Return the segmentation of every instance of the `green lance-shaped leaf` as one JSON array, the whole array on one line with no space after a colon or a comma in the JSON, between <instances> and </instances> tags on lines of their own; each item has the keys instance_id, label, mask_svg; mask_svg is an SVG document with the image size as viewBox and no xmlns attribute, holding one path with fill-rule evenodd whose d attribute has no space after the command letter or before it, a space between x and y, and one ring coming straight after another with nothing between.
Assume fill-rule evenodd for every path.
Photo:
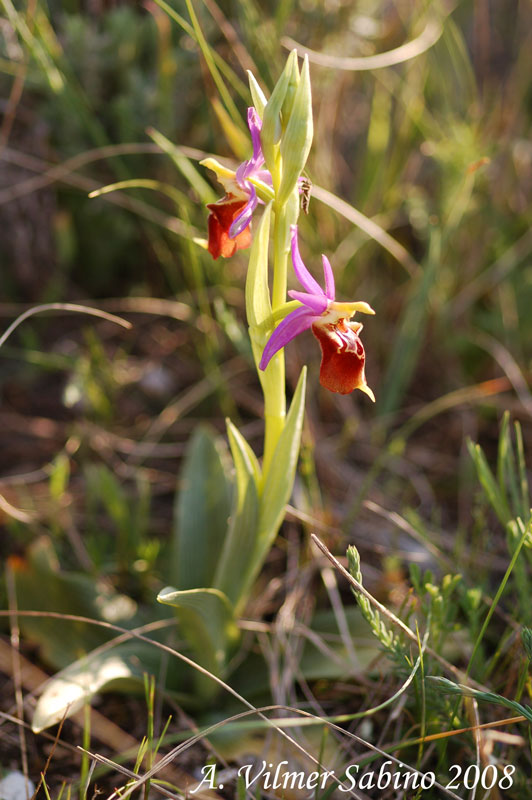
<instances>
[{"instance_id":1,"label":"green lance-shaped leaf","mask_svg":"<svg viewBox=\"0 0 532 800\"><path fill-rule=\"evenodd\" d=\"M252 97L253 104L260 118L263 118L265 107L268 101L262 89L255 78L252 72L248 70L247 72L248 76L250 92Z\"/></svg>"},{"instance_id":2,"label":"green lance-shaped leaf","mask_svg":"<svg viewBox=\"0 0 532 800\"><path fill-rule=\"evenodd\" d=\"M479 481L483 489L487 499L503 526L506 526L508 522L513 518L505 497L491 471L484 453L480 445L474 443L468 439L467 444L470 455L474 463Z\"/></svg>"},{"instance_id":3,"label":"green lance-shaped leaf","mask_svg":"<svg viewBox=\"0 0 532 800\"><path fill-rule=\"evenodd\" d=\"M226 420L228 435L231 451L235 465L238 492L241 496L244 494L246 486L250 479L253 481L257 489L260 487L261 479L261 469L257 458L254 452L246 440L230 420Z\"/></svg>"},{"instance_id":4,"label":"green lance-shaped leaf","mask_svg":"<svg viewBox=\"0 0 532 800\"><path fill-rule=\"evenodd\" d=\"M268 474L263 476L264 486L261 497L255 547L242 583L242 598L246 597L273 543L284 517L285 507L291 495L299 453L304 414L306 375L306 366L302 370L286 420L285 426L280 436Z\"/></svg>"},{"instance_id":5,"label":"green lance-shaped leaf","mask_svg":"<svg viewBox=\"0 0 532 800\"><path fill-rule=\"evenodd\" d=\"M297 72L297 53L294 49L289 55L283 71L275 86L271 96L264 109L261 137L261 143L266 165L272 176L274 188L278 187L280 160L279 144L282 134L281 113L289 85L294 83L295 74L294 67Z\"/></svg>"},{"instance_id":6,"label":"green lance-shaped leaf","mask_svg":"<svg viewBox=\"0 0 532 800\"><path fill-rule=\"evenodd\" d=\"M158 602L174 607L179 624L180 632L193 652L196 661L218 677L223 674L229 652L237 642L239 634L234 615L233 607L224 593L215 588L206 588L178 591L171 587L166 587L157 597ZM194 681L199 693L204 697L209 697L216 693L218 685L200 672L195 672Z\"/></svg>"},{"instance_id":7,"label":"green lance-shaped leaf","mask_svg":"<svg viewBox=\"0 0 532 800\"><path fill-rule=\"evenodd\" d=\"M223 591L235 606L236 614L240 611L241 590L247 566L253 555L256 537L259 507L259 490L261 482L260 466L254 453L240 432L231 422L227 420L228 437L235 466L236 480L236 488L229 528L213 583L214 587Z\"/></svg>"},{"instance_id":8,"label":"green lance-shaped leaf","mask_svg":"<svg viewBox=\"0 0 532 800\"><path fill-rule=\"evenodd\" d=\"M176 502L173 550L169 578L180 590L193 589L211 585L226 534L231 507L232 488L229 477L230 471L228 454L223 452L224 444L220 437L202 426L192 436L180 477L180 486Z\"/></svg>"},{"instance_id":9,"label":"green lance-shaped leaf","mask_svg":"<svg viewBox=\"0 0 532 800\"><path fill-rule=\"evenodd\" d=\"M142 684L144 673L159 674L161 666L160 659L160 651L147 643L129 640L109 649L100 648L66 667L47 682L44 690L37 702L32 721L33 732L39 732L61 721L65 716L70 717L91 700L95 694L107 690L125 690L138 689Z\"/></svg>"},{"instance_id":10,"label":"green lance-shaped leaf","mask_svg":"<svg viewBox=\"0 0 532 800\"><path fill-rule=\"evenodd\" d=\"M114 592L107 583L98 581L92 576L81 573L62 570L50 537L42 536L30 545L24 561L18 559L10 561L8 566L14 577L19 610L38 610L76 615L93 619L100 619L126 626L135 625L138 621L136 603L126 596ZM20 626L26 638L39 646L42 658L59 670L76 661L80 654L91 651L106 641L110 634L99 627L76 622L59 622L51 617L35 618L21 616Z\"/></svg>"},{"instance_id":11,"label":"green lance-shaped leaf","mask_svg":"<svg viewBox=\"0 0 532 800\"><path fill-rule=\"evenodd\" d=\"M290 72L286 91L281 109L281 125L284 131L291 115L296 93L300 82L300 75L297 57L292 60L289 59L290 68Z\"/></svg>"},{"instance_id":12,"label":"green lance-shaped leaf","mask_svg":"<svg viewBox=\"0 0 532 800\"><path fill-rule=\"evenodd\" d=\"M283 205L296 186L301 173L305 166L312 143L313 133L313 124L311 90L308 57L305 55L299 83L295 92L286 128L281 139L280 150L282 161L282 179L277 198L279 205Z\"/></svg>"}]
</instances>

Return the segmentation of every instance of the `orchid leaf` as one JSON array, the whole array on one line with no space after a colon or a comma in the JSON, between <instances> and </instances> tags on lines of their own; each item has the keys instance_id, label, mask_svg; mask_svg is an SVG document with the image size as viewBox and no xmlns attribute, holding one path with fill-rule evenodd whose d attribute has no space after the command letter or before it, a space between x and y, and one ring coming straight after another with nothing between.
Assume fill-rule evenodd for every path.
<instances>
[{"instance_id":1,"label":"orchid leaf","mask_svg":"<svg viewBox=\"0 0 532 800\"><path fill-rule=\"evenodd\" d=\"M158 602L174 607L180 630L184 638L191 649L197 662L218 677L223 674L228 654L238 640L239 633L235 620L233 608L226 595L218 589L208 588L201 588L182 591L178 591L172 587L166 587L157 597ZM216 684L201 672L195 672L194 679L197 690L203 697L212 696L218 688Z\"/></svg>"},{"instance_id":2,"label":"orchid leaf","mask_svg":"<svg viewBox=\"0 0 532 800\"><path fill-rule=\"evenodd\" d=\"M256 541L256 535L259 507L260 468L255 455L243 436L231 422L227 421L228 435L236 473L236 489L228 532L214 581L214 586L223 591L238 608L247 599L241 595L242 580L249 562L252 557Z\"/></svg>"},{"instance_id":3,"label":"orchid leaf","mask_svg":"<svg viewBox=\"0 0 532 800\"><path fill-rule=\"evenodd\" d=\"M264 490L261 500L261 512L259 524L259 553L265 553L271 545L284 516L285 507L291 495L299 453L305 403L306 367L303 367L286 420L285 426L276 448L272 466L265 478Z\"/></svg>"},{"instance_id":4,"label":"orchid leaf","mask_svg":"<svg viewBox=\"0 0 532 800\"><path fill-rule=\"evenodd\" d=\"M261 469L257 458L254 452L244 437L229 419L226 422L228 435L231 451L235 465L237 482L239 492L244 489L248 479L248 475L252 477L257 488L260 486L261 476Z\"/></svg>"},{"instance_id":5,"label":"orchid leaf","mask_svg":"<svg viewBox=\"0 0 532 800\"><path fill-rule=\"evenodd\" d=\"M304 414L306 375L306 366L301 373L287 417L285 425L277 444L272 462L267 474L263 476L264 486L261 498L255 549L244 578L242 592L246 594L253 583L276 536L284 517L285 507L291 495L299 453Z\"/></svg>"},{"instance_id":6,"label":"orchid leaf","mask_svg":"<svg viewBox=\"0 0 532 800\"><path fill-rule=\"evenodd\" d=\"M176 582L178 588L184 590L211 585L227 531L227 521L230 515L232 489L230 480L229 457L222 439L205 427L199 427L192 436L180 477L180 486L176 501L174 544L169 579Z\"/></svg>"},{"instance_id":7,"label":"orchid leaf","mask_svg":"<svg viewBox=\"0 0 532 800\"><path fill-rule=\"evenodd\" d=\"M61 570L53 545L49 537L43 535L29 547L25 558L9 559L9 568L13 574L19 610L38 610L72 615L111 622L127 627L142 624L145 620L139 615L136 603L130 598L114 591L106 581L95 580L93 576ZM99 627L79 622L61 621L51 617L40 617L36 618L21 616L19 624L25 636L39 646L42 659L55 668L62 668L77 660L81 653L91 651L108 640L108 632Z\"/></svg>"},{"instance_id":8,"label":"orchid leaf","mask_svg":"<svg viewBox=\"0 0 532 800\"><path fill-rule=\"evenodd\" d=\"M147 643L131 640L115 646L110 649L105 646L77 660L58 673L46 683L44 690L37 702L32 721L32 730L37 733L61 721L65 716L70 717L91 700L96 693L108 690L124 690L141 689L144 673L159 674L160 668L160 652Z\"/></svg>"}]
</instances>

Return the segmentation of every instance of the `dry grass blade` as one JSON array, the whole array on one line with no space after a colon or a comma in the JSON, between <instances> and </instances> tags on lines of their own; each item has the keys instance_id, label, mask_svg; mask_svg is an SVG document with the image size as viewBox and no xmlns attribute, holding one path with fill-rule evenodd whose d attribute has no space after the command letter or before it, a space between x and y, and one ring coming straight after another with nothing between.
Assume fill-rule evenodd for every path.
<instances>
[{"instance_id":1,"label":"dry grass blade","mask_svg":"<svg viewBox=\"0 0 532 800\"><path fill-rule=\"evenodd\" d=\"M64 718L60 722L51 748L46 761L44 768L41 772L38 784L33 795L32 800L35 800L44 781L59 742L64 723Z\"/></svg>"},{"instance_id":2,"label":"dry grass blade","mask_svg":"<svg viewBox=\"0 0 532 800\"><path fill-rule=\"evenodd\" d=\"M322 187L313 185L313 196L336 211L359 228L386 250L401 264L411 277L421 272L421 267L401 244L375 222L363 214L348 203Z\"/></svg>"},{"instance_id":3,"label":"dry grass blade","mask_svg":"<svg viewBox=\"0 0 532 800\"><path fill-rule=\"evenodd\" d=\"M54 177L39 175L37 179L45 181L37 185L33 184L29 190L26 182L4 190L0 192L0 204L8 202L15 197L35 191L43 185L57 181L76 188L86 193L99 188L98 182L65 168L65 164L58 166L26 154L20 153L9 148L5 148L0 154L0 158L38 173L52 173ZM142 218L159 226L177 235L192 239L199 236L200 232L192 226L136 198L118 192L109 194L105 197L107 201L126 209ZM82 159L87 154L83 153L76 158Z\"/></svg>"},{"instance_id":4,"label":"dry grass blade","mask_svg":"<svg viewBox=\"0 0 532 800\"><path fill-rule=\"evenodd\" d=\"M79 745L77 749L88 756L95 761L126 776L129 780L138 781L138 774L109 758L97 753L87 750ZM154 780L150 785L157 791L165 797L175 800L182 800L181 795L173 793L164 786L158 784ZM219 796L213 793L197 793L198 800L211 800ZM118 796L122 796L122 789Z\"/></svg>"},{"instance_id":5,"label":"dry grass blade","mask_svg":"<svg viewBox=\"0 0 532 800\"><path fill-rule=\"evenodd\" d=\"M28 524L36 520L36 515L31 512L25 511L14 506L7 500L3 494L0 494L0 510L4 512L9 517L25 524Z\"/></svg>"},{"instance_id":6,"label":"dry grass blade","mask_svg":"<svg viewBox=\"0 0 532 800\"><path fill-rule=\"evenodd\" d=\"M325 725L357 742L373 752L390 759L398 765L403 763L389 753L327 719L291 706L277 705L256 708L224 682L180 653L165 645L147 638L134 631L129 631L110 623L83 617L52 612L28 611L17 611L18 616L45 617L93 624L151 644L183 661L212 679L247 706L247 710L219 722L191 737L185 742L177 746L166 755L161 757L156 766L143 775L137 777L136 783L125 791L120 793L120 797L124 799L151 779L156 777L157 773L172 763L177 756L216 730L231 723L252 715L257 715L263 724L274 729L322 770L324 765L284 731L284 727L300 727L307 719L310 725ZM298 715L298 718L278 719L269 719L264 712L281 710ZM458 796L440 784L433 785L449 796L459 800ZM366 800L365 796L351 790L351 795L359 800ZM334 565L344 573L343 567L332 556ZM0 617L10 615L9 611L0 610ZM408 767L419 776L424 774L414 768ZM97 757L91 752L91 757Z\"/></svg>"},{"instance_id":7,"label":"dry grass blade","mask_svg":"<svg viewBox=\"0 0 532 800\"><path fill-rule=\"evenodd\" d=\"M528 415L532 417L532 395L528 387L527 382L519 365L516 360L506 347L494 337L487 333L483 332L477 332L472 339L481 347L491 354L505 372L508 379L511 382L520 401Z\"/></svg>"},{"instance_id":8,"label":"dry grass blade","mask_svg":"<svg viewBox=\"0 0 532 800\"><path fill-rule=\"evenodd\" d=\"M118 156L146 154L164 155L164 151L157 144L143 143L124 143L126 144L110 145L85 151L59 164L52 165L28 155L7 147L0 151L0 158L14 164L43 173L30 178L25 179L0 191L0 204L8 202L43 188L57 181L63 181L80 169L88 164ZM179 151L186 157L199 161L209 156L206 152L193 148L179 147Z\"/></svg>"},{"instance_id":9,"label":"dry grass blade","mask_svg":"<svg viewBox=\"0 0 532 800\"><path fill-rule=\"evenodd\" d=\"M90 726L92 738L124 755L129 753L133 758L139 749L141 743L134 737L95 709L91 709ZM20 682L26 691L26 701L41 690L50 679L48 675L21 655L19 655L21 670ZM165 768L164 778L185 789L195 782L194 778L178 765L172 765ZM0 638L0 671L10 675L12 668L12 648ZM72 752L78 752L76 747L60 739L61 721L59 733L53 738L48 733L41 731L38 735L53 742L53 750L60 746ZM157 630L174 624L174 620L165 620L147 624L136 630L146 632ZM15 723L24 729L30 729L29 724L19 720L4 712L0 712L0 726L5 720ZM84 710L81 710L70 717L70 721L82 729L86 723ZM130 637L120 636L102 647L100 651L115 645ZM210 800L215 800L217 794L208 792ZM160 760L161 756L157 753L156 760Z\"/></svg>"},{"instance_id":10,"label":"dry grass blade","mask_svg":"<svg viewBox=\"0 0 532 800\"><path fill-rule=\"evenodd\" d=\"M110 313L97 308L81 305L69 303L49 303L33 307L24 312L15 320L11 324L0 338L0 348L18 326L27 319L40 313L55 312L77 313L86 314L115 323L126 329L131 329L132 325L129 321Z\"/></svg>"},{"instance_id":11,"label":"dry grass blade","mask_svg":"<svg viewBox=\"0 0 532 800\"><path fill-rule=\"evenodd\" d=\"M429 19L420 35L406 43L386 52L364 57L350 57L338 56L317 52L306 47L289 37L282 37L281 42L288 50L297 49L299 56L307 55L311 62L321 66L348 71L365 71L390 67L410 60L429 50L439 39L443 31L442 23L436 19Z\"/></svg>"},{"instance_id":12,"label":"dry grass blade","mask_svg":"<svg viewBox=\"0 0 532 800\"><path fill-rule=\"evenodd\" d=\"M257 708L253 711L243 711L212 725L195 736L191 737L185 742L177 746L164 757L161 763L168 763L184 752L201 738L207 736L222 727L246 718L255 713L271 724L275 722L277 728L281 724L285 727L304 727L306 723L310 725L320 724L324 725L358 743L377 754L390 760L401 767L405 766L404 762L390 754L391 747L385 750L376 746L357 735L340 727L329 719L314 714L291 706L279 704ZM276 711L280 710L294 714L298 717L293 717L270 720L264 716L265 712ZM131 791L139 787L141 783L153 777L156 771L152 769L138 780L135 786L131 787ZM456 800L461 800L455 793L449 790L444 786L436 782L434 786ZM344 788L345 793L349 793L358 800L368 800L367 796ZM343 786L342 781L331 771L331 779L339 786ZM407 768L417 775L423 776L422 772L411 766ZM121 792L119 796L123 798L129 795L129 790L125 795ZM326 768L320 762L319 766L323 772ZM318 760L310 757L317 765ZM108 798L113 800L117 793Z\"/></svg>"}]
</instances>

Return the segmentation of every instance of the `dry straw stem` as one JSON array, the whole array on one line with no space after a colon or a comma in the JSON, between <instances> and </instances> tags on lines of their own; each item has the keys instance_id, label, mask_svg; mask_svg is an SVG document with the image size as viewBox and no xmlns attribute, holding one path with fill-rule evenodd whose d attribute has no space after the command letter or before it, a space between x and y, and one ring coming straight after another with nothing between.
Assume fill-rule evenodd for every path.
<instances>
[{"instance_id":1,"label":"dry straw stem","mask_svg":"<svg viewBox=\"0 0 532 800\"><path fill-rule=\"evenodd\" d=\"M312 191L313 197L332 208L351 222L390 253L404 268L411 277L422 273L421 267L404 247L386 231L374 221L348 203L322 187L313 184Z\"/></svg>"},{"instance_id":2,"label":"dry straw stem","mask_svg":"<svg viewBox=\"0 0 532 800\"><path fill-rule=\"evenodd\" d=\"M24 715L20 655L19 647L20 643L20 632L17 614L17 602L14 578L11 570L7 567L5 571L5 575L9 609L11 653L12 659L11 664L16 703L17 716L22 720ZM21 761L25 782L26 796L28 800L31 794L30 787L28 763L28 754L24 728L19 726L18 732Z\"/></svg>"},{"instance_id":3,"label":"dry straw stem","mask_svg":"<svg viewBox=\"0 0 532 800\"><path fill-rule=\"evenodd\" d=\"M11 324L0 338L0 348L18 326L24 321L30 317L41 313L52 312L81 313L100 318L115 323L126 329L131 329L132 325L129 321L100 309L82 305L69 303L49 303L33 307L25 311L15 320Z\"/></svg>"},{"instance_id":4,"label":"dry straw stem","mask_svg":"<svg viewBox=\"0 0 532 800\"><path fill-rule=\"evenodd\" d=\"M261 716L266 712L277 711L286 711L299 716L281 719L276 717L275 722L286 727L305 727L307 723L311 725L318 724L326 725L331 729L365 746L381 756L394 762L400 767L407 766L410 771L419 776L423 777L424 773L406 764L392 755L391 751L398 749L402 744L393 744L384 749L375 746L350 731L344 729L327 719L297 708L281 704L259 707L252 711L244 711L216 723L182 744L177 746L164 757L166 763L180 755L201 738L228 724L240 721L255 713ZM93 758L114 767L120 771L125 772L123 768L106 758L95 754L84 751ZM435 781L434 786L450 797L456 800L462 800L456 794L439 783ZM350 794L358 800L369 800L367 796L359 794L351 790ZM343 786L342 781L331 773L331 779L339 786ZM112 800L116 796L121 798L125 796L122 791L118 791L108 799ZM325 772L324 765L320 763L320 769ZM158 790L162 790L157 784L153 784ZM168 796L175 797L169 793L162 792ZM452 736L455 732L446 732ZM139 785L138 781L132 789ZM140 777L136 774L137 782ZM79 751L84 749L78 746ZM509 719L502 722L510 722ZM408 745L413 744L409 740ZM146 779L146 774L142 780Z\"/></svg>"},{"instance_id":5,"label":"dry straw stem","mask_svg":"<svg viewBox=\"0 0 532 800\"><path fill-rule=\"evenodd\" d=\"M326 67L348 71L363 71L386 68L408 61L427 51L438 41L443 32L443 26L440 20L433 18L428 20L422 32L414 39L396 48L382 53L361 57L353 57L337 56L314 51L300 44L289 37L282 37L281 42L288 50L297 49L299 56L308 56L310 62Z\"/></svg>"},{"instance_id":6,"label":"dry straw stem","mask_svg":"<svg viewBox=\"0 0 532 800\"><path fill-rule=\"evenodd\" d=\"M34 179L29 179L0 191L0 204L10 202L13 198L27 194L55 181L59 181L87 193L100 187L99 183L75 172L69 166L76 158L80 162L89 155L84 153L60 165L56 165L38 158L5 147L0 154L0 159L4 160L40 174ZM197 229L134 197L128 196L120 192L108 194L105 199L136 214L144 219L183 237L191 239L201 234ZM139 145L116 146L113 155L119 154L120 148L132 147L137 149L127 152L140 152ZM100 148L97 152L109 151L110 148ZM101 157L87 159L96 160ZM149 144L143 147L150 148ZM161 152L159 149L152 152Z\"/></svg>"},{"instance_id":7,"label":"dry straw stem","mask_svg":"<svg viewBox=\"0 0 532 800\"><path fill-rule=\"evenodd\" d=\"M157 144L143 143L127 143L115 145L109 145L85 151L59 164L53 165L31 156L10 148L4 148L0 153L0 158L28 169L42 173L0 190L0 204L10 202L15 199L43 188L57 181L68 182L68 178L73 175L76 171L89 164L117 156L143 154L165 155L164 150ZM193 148L178 147L179 152L184 156L198 161L207 157L207 153Z\"/></svg>"},{"instance_id":8,"label":"dry straw stem","mask_svg":"<svg viewBox=\"0 0 532 800\"><path fill-rule=\"evenodd\" d=\"M412 641L418 646L419 642L418 637L411 629L369 593L367 589L350 574L319 539L315 534L311 534L311 539L319 549L331 562L335 567L349 582L354 587L358 593L362 594L376 609L390 620L395 625ZM456 677L461 682L468 681L470 685L481 691L488 691L486 688L474 681L428 646L425 650L448 671Z\"/></svg>"}]
</instances>

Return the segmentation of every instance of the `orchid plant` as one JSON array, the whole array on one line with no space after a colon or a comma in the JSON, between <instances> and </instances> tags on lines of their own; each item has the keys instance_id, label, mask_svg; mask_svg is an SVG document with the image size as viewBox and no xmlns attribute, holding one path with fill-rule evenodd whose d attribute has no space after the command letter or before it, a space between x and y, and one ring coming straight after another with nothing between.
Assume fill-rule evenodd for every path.
<instances>
[{"instance_id":1,"label":"orchid plant","mask_svg":"<svg viewBox=\"0 0 532 800\"><path fill-rule=\"evenodd\" d=\"M206 246L213 258L232 256L236 251L251 246L246 285L246 311L254 358L264 397L265 432L262 465L239 431L229 421L228 434L236 475L236 492L229 527L211 583L237 614L245 606L254 581L279 530L293 486L303 424L306 368L303 368L288 414L286 404L284 347L296 336L310 328L322 347L320 382L329 391L346 394L357 388L375 400L365 378L365 353L360 337L362 324L350 320L356 312L375 314L367 302L337 302L332 264L323 256L325 290L311 275L300 256L297 225L304 169L311 146L313 130L310 77L307 57L299 70L296 51L292 52L268 101L254 77L250 73L250 87L253 104L248 110L247 119L253 155L233 171L212 158L200 162L214 172L225 193L219 201L209 204L208 239ZM176 607L178 616L183 613L182 601L190 602L186 590L167 590L159 599ZM289 263L304 291L287 291ZM265 206L261 217L252 235L252 218L259 205ZM271 291L269 281L270 253L273 267ZM185 551L177 562L185 563Z\"/></svg>"},{"instance_id":2,"label":"orchid plant","mask_svg":"<svg viewBox=\"0 0 532 800\"><path fill-rule=\"evenodd\" d=\"M233 171L212 157L203 161L224 188L224 197L208 206L208 240L203 244L214 259L231 257L239 250L250 247L245 296L247 319L255 364L263 392L265 428L262 458L258 457L238 429L228 420L227 432L234 469L233 478L215 437L201 429L193 436L181 477L176 513L176 531L172 558L168 560L168 578L173 584L159 593L158 602L174 608L182 637L195 661L221 679L230 676L240 635L237 622L282 523L295 478L304 414L306 367L302 371L287 412L284 349L299 334L310 329L321 345L320 383L330 391L345 394L357 389L374 399L365 377L365 353L360 337L362 324L350 320L356 312L374 314L367 302L340 302L336 297L333 271L327 256L323 255L324 290L311 274L300 256L297 225L303 181L302 175L312 143L313 129L309 64L305 57L300 71L296 51L292 52L268 101L253 75L249 75L253 104L247 114L252 155ZM60 672L39 699L33 725L39 730L62 718L68 704L70 714L107 683L140 676L126 644L124 652L97 650ZM199 672L193 679L195 697L207 702L219 687ZM303 290L287 291L290 267ZM259 220L253 219L260 207L264 208ZM183 676L175 679L181 693Z\"/></svg>"}]
</instances>

